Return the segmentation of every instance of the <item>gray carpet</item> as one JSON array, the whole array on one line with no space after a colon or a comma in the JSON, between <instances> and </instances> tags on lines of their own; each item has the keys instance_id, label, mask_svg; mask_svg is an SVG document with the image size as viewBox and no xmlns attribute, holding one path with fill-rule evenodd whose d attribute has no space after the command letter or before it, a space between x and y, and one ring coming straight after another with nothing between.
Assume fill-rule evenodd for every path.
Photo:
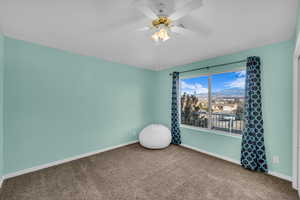
<instances>
[{"instance_id":1,"label":"gray carpet","mask_svg":"<svg viewBox=\"0 0 300 200\"><path fill-rule=\"evenodd\" d=\"M92 156L64 164L6 180L1 191L1 200L133 200L137 199L142 200L232 200L290 200L297 199L296 191L293 190L289 182L270 176L242 169L240 166L181 147L173 145L166 149L160 150L148 150L141 147L137 144L133 144L125 147Z\"/></svg>"}]
</instances>

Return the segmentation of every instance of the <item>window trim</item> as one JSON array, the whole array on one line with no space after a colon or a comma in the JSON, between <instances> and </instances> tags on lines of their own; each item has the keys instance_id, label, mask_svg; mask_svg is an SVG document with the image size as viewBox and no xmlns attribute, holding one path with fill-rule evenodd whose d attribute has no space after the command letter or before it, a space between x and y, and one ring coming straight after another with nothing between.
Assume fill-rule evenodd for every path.
<instances>
[{"instance_id":1,"label":"window trim","mask_svg":"<svg viewBox=\"0 0 300 200\"><path fill-rule=\"evenodd\" d=\"M236 72L244 70L246 70L246 67L239 67L232 70L225 70L214 72L197 73L192 75L180 77L179 78L178 96L179 96L178 100L179 116L180 128L184 128L194 130L201 132L209 133L219 135L232 137L237 138L242 138L242 134L238 134L224 131L215 130L211 129L211 119L209 121L208 128L197 127L195 126L183 124L181 122L181 81L187 79L206 76L208 77L208 90L209 110L209 117L211 118L211 77L212 75L225 73L232 72Z\"/></svg>"},{"instance_id":2,"label":"window trim","mask_svg":"<svg viewBox=\"0 0 300 200\"><path fill-rule=\"evenodd\" d=\"M198 127L190 125L182 124L180 124L180 128L182 128L192 130L199 132L201 132L203 134L211 134L230 137L241 139L242 138L242 134L231 133L229 132L216 130L205 128Z\"/></svg>"}]
</instances>

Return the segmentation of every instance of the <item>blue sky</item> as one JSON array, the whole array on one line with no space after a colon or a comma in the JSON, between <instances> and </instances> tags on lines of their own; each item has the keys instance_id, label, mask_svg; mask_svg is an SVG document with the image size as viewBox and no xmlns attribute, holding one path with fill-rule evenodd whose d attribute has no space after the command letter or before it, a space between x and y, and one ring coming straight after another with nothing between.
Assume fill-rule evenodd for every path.
<instances>
[{"instance_id":1,"label":"blue sky","mask_svg":"<svg viewBox=\"0 0 300 200\"><path fill-rule=\"evenodd\" d=\"M245 71L243 70L244 71L235 72L231 72L216 74L212 75L212 92L219 92L223 90L230 89L244 89L245 87ZM202 77L198 77L186 79L182 79L181 82L181 93L183 94L184 92L190 94L194 94L196 90L196 94L203 94L208 93L208 77L206 76L200 76Z\"/></svg>"}]
</instances>

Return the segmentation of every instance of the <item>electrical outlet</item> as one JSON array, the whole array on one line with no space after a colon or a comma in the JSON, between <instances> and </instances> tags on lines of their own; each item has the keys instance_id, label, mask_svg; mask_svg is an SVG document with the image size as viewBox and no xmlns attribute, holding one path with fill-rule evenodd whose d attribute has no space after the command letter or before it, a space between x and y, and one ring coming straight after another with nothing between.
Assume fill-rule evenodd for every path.
<instances>
[{"instance_id":1,"label":"electrical outlet","mask_svg":"<svg viewBox=\"0 0 300 200\"><path fill-rule=\"evenodd\" d=\"M272 163L275 164L279 164L279 156L273 156L272 159Z\"/></svg>"}]
</instances>

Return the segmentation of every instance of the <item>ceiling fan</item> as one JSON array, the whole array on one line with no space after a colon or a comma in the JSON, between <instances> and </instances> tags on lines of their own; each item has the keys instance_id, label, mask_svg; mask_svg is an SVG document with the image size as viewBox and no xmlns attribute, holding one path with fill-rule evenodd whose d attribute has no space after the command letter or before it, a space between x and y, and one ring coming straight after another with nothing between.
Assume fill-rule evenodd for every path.
<instances>
[{"instance_id":1,"label":"ceiling fan","mask_svg":"<svg viewBox=\"0 0 300 200\"><path fill-rule=\"evenodd\" d=\"M157 42L164 42L171 38L172 33L177 34L186 35L188 34L200 32L208 34L209 28L206 27L200 22L189 15L193 11L200 8L203 4L202 5L202 0L191 0L185 1L181 0L178 6L174 6L175 0L164 1L150 0L136 0L131 4L141 12L147 17L151 20L149 24L142 28L137 29L140 31L150 31L152 35L151 36L152 39ZM190 27L185 26L186 23L190 24Z\"/></svg>"},{"instance_id":2,"label":"ceiling fan","mask_svg":"<svg viewBox=\"0 0 300 200\"><path fill-rule=\"evenodd\" d=\"M143 31L157 43L164 42L179 35L189 36L197 34L201 34L205 36L209 35L211 32L210 28L197 17L190 14L203 6L203 0L133 0L127 9L122 9L126 14L122 16L121 14L116 22L109 22L106 17L103 20L105 25L100 28L103 33L117 29L119 33L129 32ZM117 15L111 14L115 17Z\"/></svg>"}]
</instances>

